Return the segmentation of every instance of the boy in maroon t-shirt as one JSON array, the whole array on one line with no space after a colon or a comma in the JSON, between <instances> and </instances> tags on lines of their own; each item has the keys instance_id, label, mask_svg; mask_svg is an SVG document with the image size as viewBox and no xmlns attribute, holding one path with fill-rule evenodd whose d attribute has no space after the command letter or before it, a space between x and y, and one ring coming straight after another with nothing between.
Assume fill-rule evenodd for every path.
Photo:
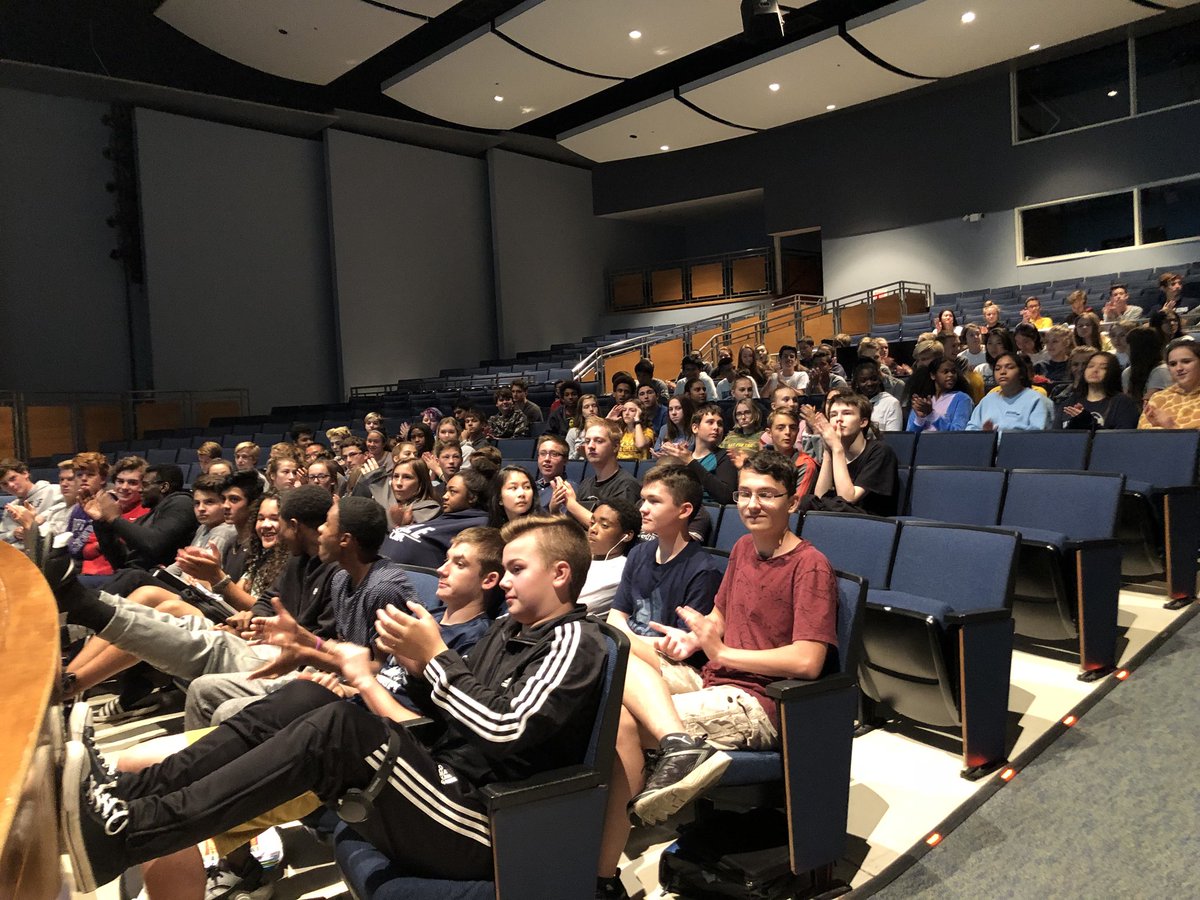
<instances>
[{"instance_id":1,"label":"boy in maroon t-shirt","mask_svg":"<svg viewBox=\"0 0 1200 900\"><path fill-rule=\"evenodd\" d=\"M836 648L837 591L834 570L822 553L790 532L789 517L800 501L795 496L797 470L790 460L771 449L752 453L738 474L737 509L749 533L735 544L712 612L706 615L685 607L675 610L691 631L651 622L662 635L656 648L670 659L685 659L700 650L709 659L691 686L673 694L653 667L631 656L627 671L622 722L618 738L619 761L609 794L631 796L639 779L643 745L661 750L653 771L629 805L633 815L650 825L663 821L717 780L730 760L720 749L767 749L778 745L778 714L775 703L766 697L765 685L782 678L816 679L824 672L828 648ZM629 826L621 805L611 795L600 868L602 878L613 872Z\"/></svg>"}]
</instances>

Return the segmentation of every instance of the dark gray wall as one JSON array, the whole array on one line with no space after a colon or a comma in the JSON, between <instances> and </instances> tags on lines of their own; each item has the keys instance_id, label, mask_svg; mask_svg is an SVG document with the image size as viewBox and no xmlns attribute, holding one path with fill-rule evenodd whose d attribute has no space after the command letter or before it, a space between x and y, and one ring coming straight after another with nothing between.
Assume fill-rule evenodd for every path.
<instances>
[{"instance_id":1,"label":"dark gray wall","mask_svg":"<svg viewBox=\"0 0 1200 900\"><path fill-rule=\"evenodd\" d=\"M494 354L495 336L486 166L482 160L332 130L325 132L343 378L345 389L437 373L441 368L471 366Z\"/></svg>"},{"instance_id":2,"label":"dark gray wall","mask_svg":"<svg viewBox=\"0 0 1200 900\"><path fill-rule=\"evenodd\" d=\"M21 391L128 391L131 382L123 268L108 256L116 244L115 232L104 224L114 211L113 197L103 187L112 177L111 164L100 155L110 135L100 119L108 107L99 103L0 89L0 270L0 387Z\"/></svg>"},{"instance_id":3,"label":"dark gray wall","mask_svg":"<svg viewBox=\"0 0 1200 900\"><path fill-rule=\"evenodd\" d=\"M684 255L684 229L597 218L592 212L591 173L585 170L494 149L488 153L493 237L496 254L496 299L501 332L500 351L502 355L547 347L553 343L571 341L601 329L605 305L605 269L637 266Z\"/></svg>"},{"instance_id":4,"label":"dark gray wall","mask_svg":"<svg viewBox=\"0 0 1200 900\"><path fill-rule=\"evenodd\" d=\"M1197 173L1196 141L1200 136L1200 106L1183 107L1016 146L1011 143L1009 74L996 70L963 81L921 88L899 97L717 145L600 166L594 171L595 209L602 215L756 188L764 189L765 228L770 234L818 225L823 231L826 294L837 296L901 278L929 280L940 291L1117 271L1178 262L1198 255L1195 243L1132 251L1060 263L1016 266L1014 207L1121 188ZM963 224L961 217L974 211L988 214L978 225Z\"/></svg>"},{"instance_id":5,"label":"dark gray wall","mask_svg":"<svg viewBox=\"0 0 1200 900\"><path fill-rule=\"evenodd\" d=\"M328 402L338 398L322 144L311 141L141 109L135 115L155 390L249 389L251 411L268 411L271 405Z\"/></svg>"}]
</instances>

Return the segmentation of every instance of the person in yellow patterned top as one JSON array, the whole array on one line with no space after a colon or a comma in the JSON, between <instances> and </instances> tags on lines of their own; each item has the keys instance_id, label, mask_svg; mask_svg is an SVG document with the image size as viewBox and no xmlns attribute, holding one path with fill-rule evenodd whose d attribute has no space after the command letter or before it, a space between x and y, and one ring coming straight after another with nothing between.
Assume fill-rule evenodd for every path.
<instances>
[{"instance_id":1,"label":"person in yellow patterned top","mask_svg":"<svg viewBox=\"0 0 1200 900\"><path fill-rule=\"evenodd\" d=\"M1200 344L1189 338L1178 338L1169 344L1166 351L1167 366L1173 381L1172 385L1154 394L1145 402L1138 429L1188 429L1200 428Z\"/></svg>"},{"instance_id":2,"label":"person in yellow patterned top","mask_svg":"<svg viewBox=\"0 0 1200 900\"><path fill-rule=\"evenodd\" d=\"M655 434L645 421L645 413L635 400L629 400L620 406L619 421L622 427L622 434L617 453L617 460L642 460L649 459L655 438ZM619 408L614 406L613 413Z\"/></svg>"}]
</instances>

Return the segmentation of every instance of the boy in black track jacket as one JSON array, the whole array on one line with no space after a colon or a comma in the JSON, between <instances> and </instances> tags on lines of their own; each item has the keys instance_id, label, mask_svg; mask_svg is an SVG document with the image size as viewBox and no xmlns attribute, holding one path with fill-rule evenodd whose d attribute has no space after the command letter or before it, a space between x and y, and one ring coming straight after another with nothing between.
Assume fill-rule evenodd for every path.
<instances>
[{"instance_id":1,"label":"boy in black track jacket","mask_svg":"<svg viewBox=\"0 0 1200 900\"><path fill-rule=\"evenodd\" d=\"M352 788L364 788L386 757L391 736L399 739L399 752L385 788L374 802L375 814L359 830L406 871L416 876L487 880L493 877L490 828L479 790L489 783L516 779L582 761L597 711L606 657L605 643L597 626L576 603L591 561L585 538L574 524L559 517L533 516L509 524L503 529L505 574L502 580L510 617L495 624L466 660L444 646L435 620L422 608L410 603L411 614L390 607L378 615L379 646L410 669L409 695L446 729L432 747L423 746L407 729L352 703L333 703L297 718L271 711L271 704L251 705L190 747L139 773L121 773L113 781L93 763L84 743L71 740L64 769L62 826L80 891L93 890L131 865L185 848L310 790L330 804ZM393 715L398 723L413 715L404 710Z\"/></svg>"}]
</instances>

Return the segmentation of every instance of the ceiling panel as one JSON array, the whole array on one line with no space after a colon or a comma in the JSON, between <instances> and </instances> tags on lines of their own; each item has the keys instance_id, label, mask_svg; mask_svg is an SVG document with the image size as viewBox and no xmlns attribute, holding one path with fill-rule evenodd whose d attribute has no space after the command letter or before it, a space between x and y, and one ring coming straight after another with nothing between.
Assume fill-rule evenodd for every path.
<instances>
[{"instance_id":1,"label":"ceiling panel","mask_svg":"<svg viewBox=\"0 0 1200 900\"><path fill-rule=\"evenodd\" d=\"M681 88L681 95L708 113L740 125L764 129L827 113L830 107L839 108L899 92L925 82L896 74L868 60L833 31L828 31L733 68Z\"/></svg>"},{"instance_id":2,"label":"ceiling panel","mask_svg":"<svg viewBox=\"0 0 1200 900\"><path fill-rule=\"evenodd\" d=\"M540 60L511 45L484 28L451 47L444 53L398 75L383 85L384 94L403 104L446 121L478 128L501 130L511 129L611 86L614 81L574 73Z\"/></svg>"},{"instance_id":3,"label":"ceiling panel","mask_svg":"<svg viewBox=\"0 0 1200 900\"><path fill-rule=\"evenodd\" d=\"M155 13L159 18L197 42L233 60L274 75L312 84L326 84L421 26L424 20L356 0L326 0L302 4L289 0L166 0Z\"/></svg>"},{"instance_id":4,"label":"ceiling panel","mask_svg":"<svg viewBox=\"0 0 1200 900\"><path fill-rule=\"evenodd\" d=\"M1127 0L1088 0L1084 2L1059 3L1037 0L903 0L867 17L847 23L849 32L869 50L895 66L915 74L946 78L1026 54L1036 45L1040 49L1119 26L1154 15L1154 10ZM972 12L975 20L964 24L963 15Z\"/></svg>"},{"instance_id":5,"label":"ceiling panel","mask_svg":"<svg viewBox=\"0 0 1200 900\"><path fill-rule=\"evenodd\" d=\"M671 95L663 95L636 109L585 126L559 136L560 143L576 153L599 162L604 162L688 148L754 133L717 122L695 111Z\"/></svg>"},{"instance_id":6,"label":"ceiling panel","mask_svg":"<svg viewBox=\"0 0 1200 900\"><path fill-rule=\"evenodd\" d=\"M557 62L591 73L630 78L742 32L739 4L727 0L593 0L533 0L496 21L496 29L531 50Z\"/></svg>"},{"instance_id":7,"label":"ceiling panel","mask_svg":"<svg viewBox=\"0 0 1200 900\"><path fill-rule=\"evenodd\" d=\"M375 0L393 8L433 18L454 6L459 0Z\"/></svg>"}]
</instances>

